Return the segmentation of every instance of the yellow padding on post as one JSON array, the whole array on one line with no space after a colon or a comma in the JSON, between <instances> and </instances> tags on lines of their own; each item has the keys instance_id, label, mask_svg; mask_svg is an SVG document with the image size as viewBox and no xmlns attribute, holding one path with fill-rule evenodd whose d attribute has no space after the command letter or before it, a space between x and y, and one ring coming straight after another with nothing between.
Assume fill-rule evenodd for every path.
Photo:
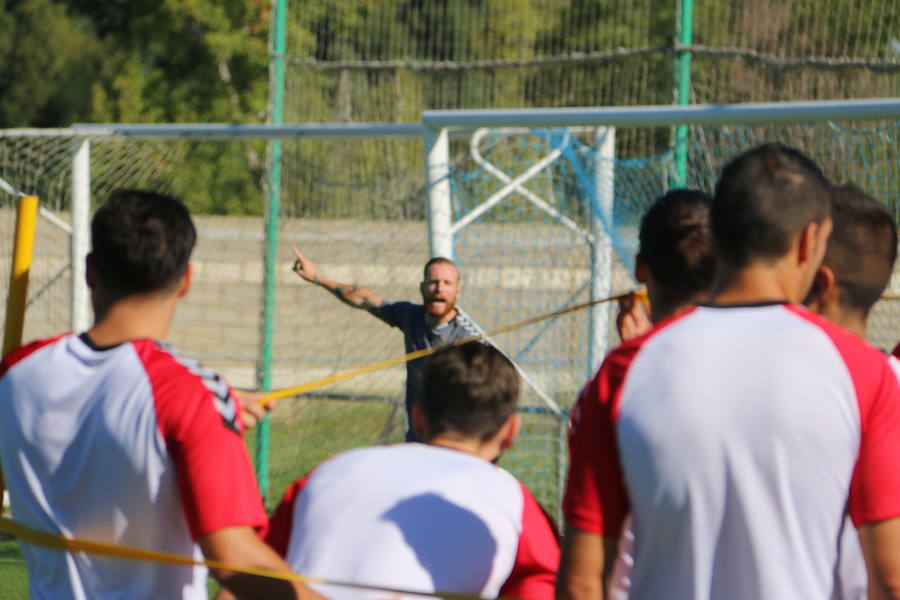
<instances>
[{"instance_id":1,"label":"yellow padding on post","mask_svg":"<svg viewBox=\"0 0 900 600\"><path fill-rule=\"evenodd\" d=\"M11 535L26 543L45 548L67 552L83 552L94 555L120 559L190 567L204 565L211 568L281 580L383 592L394 594L445 598L449 600L484 600L477 595L440 592L426 593L393 588L330 580L287 572L241 566L212 560L199 561L191 557L165 552L95 541L64 537L35 530L9 519L0 517L0 531Z\"/></svg>"},{"instance_id":2,"label":"yellow padding on post","mask_svg":"<svg viewBox=\"0 0 900 600\"><path fill-rule=\"evenodd\" d=\"M12 266L10 276L2 352L3 356L21 345L24 325L24 318L27 301L28 281L32 259L39 199L35 196L23 196L19 198L13 252Z\"/></svg>"},{"instance_id":3,"label":"yellow padding on post","mask_svg":"<svg viewBox=\"0 0 900 600\"><path fill-rule=\"evenodd\" d=\"M369 364L353 370L341 373L300 385L269 392L258 401L261 406L275 400L296 396L321 387L340 381L407 362L436 352L442 347L435 347L416 351L394 358ZM626 292L609 297L580 304L497 328L480 335L471 336L454 341L450 345L456 346L478 341L486 337L491 337L574 312L600 304L623 298L633 292Z\"/></svg>"}]
</instances>

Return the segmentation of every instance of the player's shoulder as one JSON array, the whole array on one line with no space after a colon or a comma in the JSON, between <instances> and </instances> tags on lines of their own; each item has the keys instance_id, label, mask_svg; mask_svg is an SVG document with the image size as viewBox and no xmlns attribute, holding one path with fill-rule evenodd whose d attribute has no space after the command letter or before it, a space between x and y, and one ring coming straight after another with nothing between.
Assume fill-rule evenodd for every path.
<instances>
[{"instance_id":1,"label":"player's shoulder","mask_svg":"<svg viewBox=\"0 0 900 600\"><path fill-rule=\"evenodd\" d=\"M693 307L665 319L656 324L649 330L643 334L622 343L609 352L605 358L598 375L606 370L606 376L623 376L633 362L635 358L651 340L671 330L672 326L687 319L696 312L697 308Z\"/></svg>"},{"instance_id":2,"label":"player's shoulder","mask_svg":"<svg viewBox=\"0 0 900 600\"><path fill-rule=\"evenodd\" d=\"M424 318L424 306L407 301L382 301L378 309L380 315L392 325L402 327L413 321L418 317Z\"/></svg>"},{"instance_id":3,"label":"player's shoulder","mask_svg":"<svg viewBox=\"0 0 900 600\"><path fill-rule=\"evenodd\" d=\"M52 337L33 341L23 345L7 353L0 361L0 378L4 375L15 365L33 355L40 350L49 346L71 335L70 332Z\"/></svg>"},{"instance_id":4,"label":"player's shoulder","mask_svg":"<svg viewBox=\"0 0 900 600\"><path fill-rule=\"evenodd\" d=\"M900 383L900 360L897 356L892 354L888 356L888 361L891 368Z\"/></svg>"},{"instance_id":5,"label":"player's shoulder","mask_svg":"<svg viewBox=\"0 0 900 600\"><path fill-rule=\"evenodd\" d=\"M149 339L143 339L131 342L146 368L154 373L158 371L170 377L177 378L182 385L191 382L201 384L214 393L226 393L229 387L216 371L203 365L197 361L183 355L172 346L161 341Z\"/></svg>"},{"instance_id":6,"label":"player's shoulder","mask_svg":"<svg viewBox=\"0 0 900 600\"><path fill-rule=\"evenodd\" d=\"M400 312L409 312L424 311L424 306L413 302L400 300L399 301L383 300L380 308Z\"/></svg>"},{"instance_id":7,"label":"player's shoulder","mask_svg":"<svg viewBox=\"0 0 900 600\"><path fill-rule=\"evenodd\" d=\"M872 360L876 364L883 365L887 363L887 358L885 354L864 339L838 325L800 305L785 305L785 309L798 318L821 331L841 354L846 362L850 359L857 358L867 362Z\"/></svg>"},{"instance_id":8,"label":"player's shoulder","mask_svg":"<svg viewBox=\"0 0 900 600\"><path fill-rule=\"evenodd\" d=\"M153 388L155 399L158 404L166 403L178 406L182 409L189 409L191 404L202 404L211 397L215 408L229 428L239 431L237 420L237 404L232 397L230 386L216 371L201 364L196 360L183 356L173 347L163 342L150 339L144 339L131 342L141 362Z\"/></svg>"}]
</instances>

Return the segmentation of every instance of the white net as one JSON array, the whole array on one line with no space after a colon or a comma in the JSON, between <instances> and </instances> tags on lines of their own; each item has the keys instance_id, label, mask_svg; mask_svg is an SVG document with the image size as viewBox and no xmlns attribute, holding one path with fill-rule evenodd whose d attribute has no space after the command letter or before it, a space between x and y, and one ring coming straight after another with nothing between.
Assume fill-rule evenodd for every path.
<instances>
[{"instance_id":1,"label":"white net","mask_svg":"<svg viewBox=\"0 0 900 600\"><path fill-rule=\"evenodd\" d=\"M561 155L457 233L454 246L463 277L462 307L485 331L590 300L593 214L601 212L597 198L609 197L603 231L612 238L611 293L631 289L630 270L640 216L652 200L666 191L672 170L672 152L607 161L596 153L593 129L490 132L479 141L479 160L473 158L467 139L451 142L453 218L458 223L507 183L495 171L514 177L557 149ZM421 170L409 165L392 181L389 170L367 165L359 153L362 143L386 149L385 156L403 157L416 142L401 140L337 140L325 142L285 141L285 152L306 153L312 163L302 171L288 171L282 200L287 207L278 229L275 334L271 350L273 387L279 388L315 380L404 353L401 335L364 312L352 310L291 272L291 246L298 246L330 278L371 288L387 300L417 300L422 264L429 258ZM260 143L187 141L143 142L97 138L91 141L91 196L95 205L117 186L147 187L183 197L195 212L199 234L194 287L177 312L169 340L186 354L222 372L234 385L254 387L261 348L265 230L261 214L242 214L262 205L263 192L250 158L265 154ZM498 336L494 340L530 377L522 398L526 426L522 439L503 461L556 513L565 470L565 413L591 369L589 311L579 311ZM405 369L399 366L348 380L282 403L272 417L269 503L275 503L288 483L337 451L354 446L400 440L406 423L402 403ZM854 181L884 202L897 216L898 123L882 122L844 125L826 123L773 126L693 127L689 140L689 185L710 191L719 167L740 150L772 138L803 148L821 163L833 181ZM28 136L0 135L0 176L23 191L36 192L51 215L66 224L71 200L71 137ZM69 329L70 299L69 235L45 218L39 224L25 338L52 335ZM897 341L900 312L896 302L881 302L872 317L872 340L887 349ZM331 180L328 170L316 171L316 165L336 160L348 161L355 178ZM1 225L12 239L12 197L3 193ZM8 279L9 247L0 249L4 290ZM236 166L218 173L209 164L230 156ZM316 194L328 188L344 202L318 202ZM250 210L237 201L254 194ZM598 172L612 173L612 180L596 176Z\"/></svg>"}]
</instances>

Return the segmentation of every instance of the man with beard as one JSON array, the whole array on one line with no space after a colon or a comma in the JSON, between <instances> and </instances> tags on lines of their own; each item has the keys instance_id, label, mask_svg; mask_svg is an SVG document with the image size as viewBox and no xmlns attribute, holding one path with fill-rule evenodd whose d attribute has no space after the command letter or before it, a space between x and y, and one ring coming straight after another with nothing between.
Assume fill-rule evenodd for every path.
<instances>
[{"instance_id":1,"label":"man with beard","mask_svg":"<svg viewBox=\"0 0 900 600\"><path fill-rule=\"evenodd\" d=\"M354 308L366 310L392 327L397 327L403 332L406 351L412 352L446 344L477 334L477 329L472 322L457 310L456 304L461 292L459 271L451 260L441 257L432 258L425 265L420 290L423 302L419 304L404 301L388 302L367 288L349 284L343 284L322 276L314 263L302 255L297 248L292 248L297 258L292 269L303 279L323 287L344 303ZM407 383L405 400L407 415L406 441L419 441L410 425L412 405L420 399L420 373L423 363L422 358L407 362Z\"/></svg>"}]
</instances>

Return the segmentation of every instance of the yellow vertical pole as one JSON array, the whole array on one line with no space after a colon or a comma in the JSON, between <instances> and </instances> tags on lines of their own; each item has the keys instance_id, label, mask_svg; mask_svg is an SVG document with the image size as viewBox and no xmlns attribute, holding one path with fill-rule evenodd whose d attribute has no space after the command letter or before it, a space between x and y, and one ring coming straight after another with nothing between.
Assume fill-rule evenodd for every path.
<instances>
[{"instance_id":1,"label":"yellow vertical pole","mask_svg":"<svg viewBox=\"0 0 900 600\"><path fill-rule=\"evenodd\" d=\"M21 345L22 341L28 286L29 272L31 267L38 209L38 198L34 196L23 196L19 198L13 252L12 266L10 277L2 354L5 355Z\"/></svg>"}]
</instances>

